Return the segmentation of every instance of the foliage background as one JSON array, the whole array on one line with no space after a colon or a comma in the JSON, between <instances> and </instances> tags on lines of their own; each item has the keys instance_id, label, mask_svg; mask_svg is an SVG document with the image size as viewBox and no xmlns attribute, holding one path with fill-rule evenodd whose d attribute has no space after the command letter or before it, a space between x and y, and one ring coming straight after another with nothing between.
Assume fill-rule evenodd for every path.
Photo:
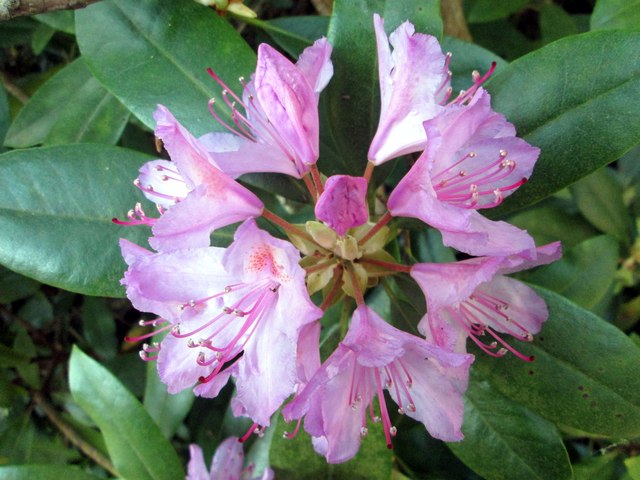
<instances>
[{"instance_id":1,"label":"foliage background","mask_svg":"<svg viewBox=\"0 0 640 480\"><path fill-rule=\"evenodd\" d=\"M281 419L247 450L258 471L270 464L279 478L572 479L640 480L640 336L640 296L637 273L640 166L640 1L467 0L460 21L442 20L440 3L434 0L337 0L329 19L327 2L275 0L246 3L258 11L260 20L244 22L229 15L224 17L190 0L105 0L83 10L49 13L0 23L2 87L0 93L0 202L0 479L182 478L188 443L200 443L209 459L221 438L244 433L249 424L228 413L231 385L215 400L194 399L189 391L172 397L158 380L153 363L140 362L136 346L122 342L125 336L140 333L140 314L130 308L118 283L124 269L116 241L123 236L143 244L148 234L141 229L117 227L110 222L143 198L130 183L142 163L155 155L151 113L160 101L197 135L218 128L206 109L207 99L221 94L204 70L211 65L230 86L254 69L256 44L267 41L295 58L312 40L326 34L334 46L335 75L322 100L321 171L360 174L377 118L377 79L371 13L382 13L390 30L409 17L419 30L442 37L444 48L453 52L454 89L467 87L472 69L485 71L493 60L499 66L488 86L495 107L517 126L518 134L544 150L532 180L492 214L529 230L539 244L561 239L566 254L560 262L520 275L537 288L550 307L551 318L533 344L517 348L537 357L534 363L478 356L466 400L465 442L448 445L430 438L422 426L401 417L394 450L389 452L373 427L357 458L342 466L327 466L302 433L295 441L281 439L286 427ZM403 276L384 282L367 299L383 317L412 329L425 308L422 293ZM304 191L293 181L272 176L245 176L272 208L304 215ZM410 249L389 248L399 260L450 261L453 253L439 244L436 232L408 223ZM323 341L327 349L338 341L339 308L327 312ZM392 186L409 164L403 160L376 172L376 182ZM232 231L221 231L214 241L228 244ZM442 7L454 7L457 2L444 0ZM474 44L446 35L452 32Z\"/></svg>"}]
</instances>

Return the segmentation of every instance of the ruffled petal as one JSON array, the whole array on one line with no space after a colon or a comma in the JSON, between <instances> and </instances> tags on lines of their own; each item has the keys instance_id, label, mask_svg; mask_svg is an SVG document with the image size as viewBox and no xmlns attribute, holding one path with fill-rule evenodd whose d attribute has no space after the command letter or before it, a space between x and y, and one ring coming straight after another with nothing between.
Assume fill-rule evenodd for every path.
<instances>
[{"instance_id":1,"label":"ruffled petal","mask_svg":"<svg viewBox=\"0 0 640 480\"><path fill-rule=\"evenodd\" d=\"M211 468L211 480L231 480L240 479L243 470L244 456L243 448L237 437L230 437L221 442L217 448L213 457Z\"/></svg>"},{"instance_id":2,"label":"ruffled petal","mask_svg":"<svg viewBox=\"0 0 640 480\"><path fill-rule=\"evenodd\" d=\"M381 113L378 128L371 144L368 155L369 160L378 165L395 157L423 149L427 139L422 125L424 121L432 118L444 108L440 104L446 97L449 85L449 76L446 59L436 38L425 34L415 33L415 28L411 23L405 22L392 33L388 40L385 33L383 21L378 15L374 15L374 26L378 51L378 59L381 99ZM389 47L389 41L394 48L391 54Z\"/></svg>"},{"instance_id":3,"label":"ruffled petal","mask_svg":"<svg viewBox=\"0 0 640 480\"><path fill-rule=\"evenodd\" d=\"M314 42L314 44L304 50L297 61L296 66L306 78L309 84L318 98L320 93L326 86L330 80L333 74L333 66L330 58L332 51L332 45L323 37Z\"/></svg>"}]
</instances>

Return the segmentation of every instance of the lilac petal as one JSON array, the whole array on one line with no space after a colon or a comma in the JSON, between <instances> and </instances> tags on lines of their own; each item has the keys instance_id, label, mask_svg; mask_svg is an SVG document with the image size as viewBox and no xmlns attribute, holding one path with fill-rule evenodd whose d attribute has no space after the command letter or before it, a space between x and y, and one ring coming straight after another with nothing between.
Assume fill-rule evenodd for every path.
<instances>
[{"instance_id":1,"label":"lilac petal","mask_svg":"<svg viewBox=\"0 0 640 480\"><path fill-rule=\"evenodd\" d=\"M429 308L439 309L467 299L480 284L491 280L499 269L502 263L500 258L478 258L464 261L449 263L419 263L412 266L410 274L418 284L429 301Z\"/></svg>"},{"instance_id":2,"label":"lilac petal","mask_svg":"<svg viewBox=\"0 0 640 480\"><path fill-rule=\"evenodd\" d=\"M316 162L319 152L319 128L316 96L306 77L300 70L281 54L266 44L261 44L258 49L258 62L254 82L257 98L271 124L277 126L280 136L296 153L296 158L303 164L298 166L298 170L302 171L305 165L310 165Z\"/></svg>"},{"instance_id":3,"label":"lilac petal","mask_svg":"<svg viewBox=\"0 0 640 480\"><path fill-rule=\"evenodd\" d=\"M317 321L305 325L301 329L297 346L297 357L296 361L297 367L297 382L302 385L306 384L320 367L321 363L319 346L321 323Z\"/></svg>"},{"instance_id":4,"label":"lilac petal","mask_svg":"<svg viewBox=\"0 0 640 480\"><path fill-rule=\"evenodd\" d=\"M346 175L334 175L327 179L324 190L315 206L315 214L318 219L324 222L342 236L351 228L362 225L368 221L368 210L366 201L367 183L365 177L354 177Z\"/></svg>"},{"instance_id":5,"label":"lilac petal","mask_svg":"<svg viewBox=\"0 0 640 480\"><path fill-rule=\"evenodd\" d=\"M196 384L201 376L205 376L210 372L210 367L204 367L197 364L197 360L200 348L190 348L187 344L187 339L182 339L174 337L170 332L161 343L161 348L157 358L157 366L159 375L162 381L167 385L169 393L174 394L191 387Z\"/></svg>"},{"instance_id":6,"label":"lilac petal","mask_svg":"<svg viewBox=\"0 0 640 480\"><path fill-rule=\"evenodd\" d=\"M156 122L155 135L162 141L172 160L185 181L189 190L204 182L218 170L213 160L196 138L191 135L176 119L167 108L159 104L153 115Z\"/></svg>"},{"instance_id":7,"label":"lilac petal","mask_svg":"<svg viewBox=\"0 0 640 480\"><path fill-rule=\"evenodd\" d=\"M525 231L505 222L499 221L492 221L472 210L469 227L465 232L441 230L444 244L471 255L491 256L496 255L504 256L522 252L535 254L535 244L533 238Z\"/></svg>"},{"instance_id":8,"label":"lilac petal","mask_svg":"<svg viewBox=\"0 0 640 480\"><path fill-rule=\"evenodd\" d=\"M330 58L332 51L332 47L325 37L315 40L314 44L304 50L297 61L296 65L306 78L309 84L313 89L317 99L320 93L326 86L330 80L333 74L333 66Z\"/></svg>"},{"instance_id":9,"label":"lilac petal","mask_svg":"<svg viewBox=\"0 0 640 480\"><path fill-rule=\"evenodd\" d=\"M561 258L562 254L562 249L561 242L558 241L536 248L536 255L531 255L524 251L523 254L510 256L503 259L499 272L501 274L507 274L551 263Z\"/></svg>"},{"instance_id":10,"label":"lilac petal","mask_svg":"<svg viewBox=\"0 0 640 480\"><path fill-rule=\"evenodd\" d=\"M506 330L502 322L494 322L489 316L485 319L487 324L496 331L506 333L515 332L521 334L537 334L548 317L548 310L545 302L528 286L514 279L498 275L490 282L479 286L477 291L499 299L508 304L508 308L505 312L511 319L510 330Z\"/></svg>"},{"instance_id":11,"label":"lilac petal","mask_svg":"<svg viewBox=\"0 0 640 480\"><path fill-rule=\"evenodd\" d=\"M192 444L189 446L190 458L187 468L187 475L186 480L209 480L209 473L205 464L202 450L197 444Z\"/></svg>"},{"instance_id":12,"label":"lilac petal","mask_svg":"<svg viewBox=\"0 0 640 480\"><path fill-rule=\"evenodd\" d=\"M254 142L229 133L209 133L199 139L205 149L215 157L217 164L223 172L233 178L248 173L280 173L300 178L300 174L292 160L284 154L282 150L269 144Z\"/></svg>"},{"instance_id":13,"label":"lilac petal","mask_svg":"<svg viewBox=\"0 0 640 480\"><path fill-rule=\"evenodd\" d=\"M172 322L177 322L182 313L182 305L190 301L208 297L216 293L224 291L225 286L235 283L235 278L228 275L221 264L225 251L221 248L211 247L203 249L179 251L163 254L144 254L131 262L122 282L127 287L127 296L138 310L153 313ZM124 258L130 257L129 253L130 243L121 242L129 246L123 249Z\"/></svg>"},{"instance_id":14,"label":"lilac petal","mask_svg":"<svg viewBox=\"0 0 640 480\"><path fill-rule=\"evenodd\" d=\"M238 363L238 371L236 377L236 386L237 394L232 403L234 415L239 416L247 416L260 425L265 426L270 425L270 418L293 392L296 381L296 344L290 340L284 335L275 331L269 331L268 325L257 330L250 346L248 344L244 356Z\"/></svg>"},{"instance_id":15,"label":"lilac petal","mask_svg":"<svg viewBox=\"0 0 640 480\"><path fill-rule=\"evenodd\" d=\"M472 360L471 355L464 355L467 359L465 364L457 368L443 368L433 354L433 348L428 360L417 348L403 356L402 361L411 374L413 385L410 390L411 398L415 407L414 412L405 409L407 415L423 423L432 437L445 441L457 441L462 440L463 436L461 429L464 411L463 395L467 387L469 366ZM395 403L399 403L396 390L390 387L389 392ZM405 400L402 405L408 405Z\"/></svg>"},{"instance_id":16,"label":"lilac petal","mask_svg":"<svg viewBox=\"0 0 640 480\"><path fill-rule=\"evenodd\" d=\"M153 202L166 208L170 207L183 198L188 194L189 190L184 180L178 171L175 164L166 160L155 160L146 163L140 168L138 178L139 186L146 198Z\"/></svg>"},{"instance_id":17,"label":"lilac petal","mask_svg":"<svg viewBox=\"0 0 640 480\"><path fill-rule=\"evenodd\" d=\"M205 247L210 245L210 234L216 229L253 217L259 216L263 209L263 203L248 190L238 184L230 185L228 190L224 185L203 184L198 186L183 200L165 212L152 227L153 236L149 241L152 247L159 251L169 251L179 249Z\"/></svg>"},{"instance_id":18,"label":"lilac petal","mask_svg":"<svg viewBox=\"0 0 640 480\"><path fill-rule=\"evenodd\" d=\"M131 265L137 261L141 258L147 256L153 256L154 252L148 250L126 239L121 238L119 242L121 250L122 255L127 265Z\"/></svg>"},{"instance_id":19,"label":"lilac petal","mask_svg":"<svg viewBox=\"0 0 640 480\"><path fill-rule=\"evenodd\" d=\"M378 128L370 146L368 159L377 165L401 155L421 150L425 145L427 137L422 126L423 122L433 117L443 109L440 104L446 97L449 81L447 62L435 37L415 32L414 26L407 21L394 31L388 40L384 30L383 21L378 15L374 15L374 28L376 33L381 97L381 113ZM389 41L394 48L393 52L389 51Z\"/></svg>"},{"instance_id":20,"label":"lilac petal","mask_svg":"<svg viewBox=\"0 0 640 480\"><path fill-rule=\"evenodd\" d=\"M213 457L211 468L211 480L233 480L240 479L242 474L244 459L244 454L242 445L237 437L232 436L224 440L217 448Z\"/></svg>"}]
</instances>

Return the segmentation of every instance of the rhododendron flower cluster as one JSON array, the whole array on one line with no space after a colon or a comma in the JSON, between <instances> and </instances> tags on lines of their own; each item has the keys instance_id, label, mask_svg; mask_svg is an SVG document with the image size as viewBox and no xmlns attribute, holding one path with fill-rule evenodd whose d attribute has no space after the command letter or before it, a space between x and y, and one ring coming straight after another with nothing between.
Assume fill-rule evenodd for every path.
<instances>
[{"instance_id":1,"label":"rhododendron flower cluster","mask_svg":"<svg viewBox=\"0 0 640 480\"><path fill-rule=\"evenodd\" d=\"M517 137L514 126L492 109L490 96L482 86L493 71L473 75L473 86L451 99L449 60L434 37L416 32L408 21L387 37L381 17L373 18L378 52L381 116L366 159L350 159L362 167L363 176L334 175L326 179L315 165L320 155L318 100L332 76L331 45L322 38L305 50L295 64L267 44L259 46L256 71L249 80L241 79L242 93L237 95L210 69L210 74L222 88L223 102L209 102L211 113L228 131L194 138L163 105L155 113L156 131L171 160L155 160L143 165L135 184L157 207L158 215L149 215L138 204L121 224L151 226L150 250L123 240L121 250L129 267L122 281L135 308L158 317L141 323L159 328L133 342L166 331L161 343L143 344L142 359L157 361L159 375L172 394L191 387L198 396L215 397L231 378L236 386L232 404L233 414L250 418L253 424L247 435L267 428L280 408L286 421L294 421L291 438L302 425L312 438L314 448L332 464L352 459L370 428L382 428L390 449L397 431L393 409L422 423L433 437L447 441L461 441L465 392L474 356L467 352L467 337L489 355L502 356L509 352L529 362L508 337L530 342L548 316L545 303L528 286L504 275L553 261L561 256L559 243L537 247L527 232L505 222L489 220L478 211L497 206L530 177L540 150ZM404 264L384 248L394 237L394 217L413 217L440 231L444 244L463 253L460 262ZM387 276L409 274L423 291L428 311L413 332L403 331L393 317L384 319L367 304L368 290ZM300 178L307 188L315 217L295 224L270 210L242 181L242 174L268 172ZM328 308L341 301L351 308L351 318L336 349L324 358L320 357L321 319ZM414 161L396 187L375 191L379 206L373 200L372 172L377 165L410 154ZM238 223L232 243L227 248L211 245L211 235L219 228ZM201 452L194 446L189 478L208 478ZM215 457L236 455L239 444L224 442Z\"/></svg>"}]
</instances>

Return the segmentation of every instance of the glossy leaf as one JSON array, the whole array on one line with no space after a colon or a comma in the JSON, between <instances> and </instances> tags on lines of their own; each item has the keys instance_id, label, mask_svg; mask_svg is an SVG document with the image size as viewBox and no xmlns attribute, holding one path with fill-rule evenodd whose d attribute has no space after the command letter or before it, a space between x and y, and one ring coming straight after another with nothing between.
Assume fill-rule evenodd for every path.
<instances>
[{"instance_id":1,"label":"glossy leaf","mask_svg":"<svg viewBox=\"0 0 640 480\"><path fill-rule=\"evenodd\" d=\"M11 121L8 102L7 96L4 87L0 85L0 153L5 150L4 146L4 142L5 138L7 132Z\"/></svg>"},{"instance_id":2,"label":"glossy leaf","mask_svg":"<svg viewBox=\"0 0 640 480\"><path fill-rule=\"evenodd\" d=\"M109 454L116 470L122 478L141 480L150 479L157 480L182 478L184 474L180 460L170 443L164 438L159 429L135 397L107 370L74 346L70 362L69 373L70 390L75 400L91 417L103 433Z\"/></svg>"},{"instance_id":3,"label":"glossy leaf","mask_svg":"<svg viewBox=\"0 0 640 480\"><path fill-rule=\"evenodd\" d=\"M542 38L546 44L566 36L573 35L578 33L578 28L572 17L561 7L553 3L540 6L540 27Z\"/></svg>"},{"instance_id":4,"label":"glossy leaf","mask_svg":"<svg viewBox=\"0 0 640 480\"><path fill-rule=\"evenodd\" d=\"M71 145L6 152L0 158L0 263L21 274L64 289L89 295L120 296L124 294L119 282L125 267L119 251L118 241L122 236L143 245L150 232L146 228L115 226L110 219L114 217L126 218L126 212L143 197L132 184L138 169L149 158L145 155L121 148L101 145Z\"/></svg>"},{"instance_id":5,"label":"glossy leaf","mask_svg":"<svg viewBox=\"0 0 640 480\"><path fill-rule=\"evenodd\" d=\"M619 244L613 237L606 235L601 235L588 240L572 248L565 250L561 259L551 264L543 266L535 270L523 272L521 276L527 281L551 290L564 296L586 309L591 309L600 302L610 293L619 261Z\"/></svg>"},{"instance_id":6,"label":"glossy leaf","mask_svg":"<svg viewBox=\"0 0 640 480\"><path fill-rule=\"evenodd\" d=\"M57 30L59 30L69 34L75 34L74 13L72 10L60 10L36 15L33 17L42 23L43 23Z\"/></svg>"},{"instance_id":7,"label":"glossy leaf","mask_svg":"<svg viewBox=\"0 0 640 480\"><path fill-rule=\"evenodd\" d=\"M640 48L640 33L615 31L607 31L567 37L515 61L496 75L486 86L492 94L493 106L515 124L519 135L543 150L529 182L520 188L499 207L488 212L487 216L495 217L534 203L544 198L618 158L640 141L640 105L632 101L640 87L640 64L629 60L636 56Z\"/></svg>"},{"instance_id":8,"label":"glossy leaf","mask_svg":"<svg viewBox=\"0 0 640 480\"><path fill-rule=\"evenodd\" d=\"M214 96L224 105L220 95L221 89L207 73L206 68L211 66L233 90L240 91L239 76L247 77L255 68L255 55L231 25L213 10L191 1L179 2L172 0L109 0L94 4L76 12L76 33L82 54L96 77L137 117L151 129L155 125L152 115L158 103L167 106L180 121L196 136L215 130L224 130L210 115L207 103Z\"/></svg>"},{"instance_id":9,"label":"glossy leaf","mask_svg":"<svg viewBox=\"0 0 640 480\"><path fill-rule=\"evenodd\" d=\"M640 435L640 378L637 374L637 367L640 363L640 350L630 339L614 326L551 291L535 287L547 304L550 315L542 330L531 344L511 341L512 345L526 355L535 355L535 360L529 364L511 354L497 359L478 352L474 366L496 389L506 396L554 422L592 435L619 438L632 438Z\"/></svg>"},{"instance_id":10,"label":"glossy leaf","mask_svg":"<svg viewBox=\"0 0 640 480\"><path fill-rule=\"evenodd\" d=\"M40 284L32 279L25 277L0 266L0 303L6 304L25 298L33 294L39 290Z\"/></svg>"},{"instance_id":11,"label":"glossy leaf","mask_svg":"<svg viewBox=\"0 0 640 480\"><path fill-rule=\"evenodd\" d=\"M597 0L593 13L591 17L591 30L608 29L619 29L640 30L640 0Z\"/></svg>"},{"instance_id":12,"label":"glossy leaf","mask_svg":"<svg viewBox=\"0 0 640 480\"><path fill-rule=\"evenodd\" d=\"M582 179L571 187L571 191L578 207L585 218L601 231L611 234L623 243L628 245L631 241L632 222L623 199L622 187L610 170L600 169Z\"/></svg>"},{"instance_id":13,"label":"glossy leaf","mask_svg":"<svg viewBox=\"0 0 640 480\"><path fill-rule=\"evenodd\" d=\"M462 430L465 436L462 442L452 442L447 445L468 466L485 478L513 479L568 480L572 479L572 472L568 456L559 433L553 424L500 394L478 375L474 375L465 396L465 412Z\"/></svg>"},{"instance_id":14,"label":"glossy leaf","mask_svg":"<svg viewBox=\"0 0 640 480\"><path fill-rule=\"evenodd\" d=\"M619 476L616 473L617 453L614 452L602 455L597 454L592 457L574 465L574 480L618 480Z\"/></svg>"},{"instance_id":15,"label":"glossy leaf","mask_svg":"<svg viewBox=\"0 0 640 480\"><path fill-rule=\"evenodd\" d=\"M107 306L104 299L85 297L83 300L82 310L83 332L85 338L93 350L101 357L107 359L114 358L117 352L116 338L116 325L111 311Z\"/></svg>"},{"instance_id":16,"label":"glossy leaf","mask_svg":"<svg viewBox=\"0 0 640 480\"><path fill-rule=\"evenodd\" d=\"M413 0L401 2L382 0L339 0L335 2L329 28L328 38L333 46L334 75L327 89L325 106L330 131L323 131L324 138L335 153L330 160L320 164L323 173L330 174L338 172L345 174L361 175L366 165L369 145L377 127L380 107L375 38L373 30L373 14L378 13L385 19L385 31L390 32L407 19L411 20L418 32L441 36L442 24L439 11L439 2L432 0Z\"/></svg>"},{"instance_id":17,"label":"glossy leaf","mask_svg":"<svg viewBox=\"0 0 640 480\"><path fill-rule=\"evenodd\" d=\"M77 480L96 480L102 478L90 474L76 467L57 465L20 465L18 466L0 466L0 480L49 480L54 479Z\"/></svg>"},{"instance_id":18,"label":"glossy leaf","mask_svg":"<svg viewBox=\"0 0 640 480\"><path fill-rule=\"evenodd\" d=\"M17 148L34 146L42 143L49 144L78 143L85 142L116 143L129 118L128 112L115 98L100 85L80 58L61 70L42 86L21 110L7 133L6 145Z\"/></svg>"}]
</instances>

